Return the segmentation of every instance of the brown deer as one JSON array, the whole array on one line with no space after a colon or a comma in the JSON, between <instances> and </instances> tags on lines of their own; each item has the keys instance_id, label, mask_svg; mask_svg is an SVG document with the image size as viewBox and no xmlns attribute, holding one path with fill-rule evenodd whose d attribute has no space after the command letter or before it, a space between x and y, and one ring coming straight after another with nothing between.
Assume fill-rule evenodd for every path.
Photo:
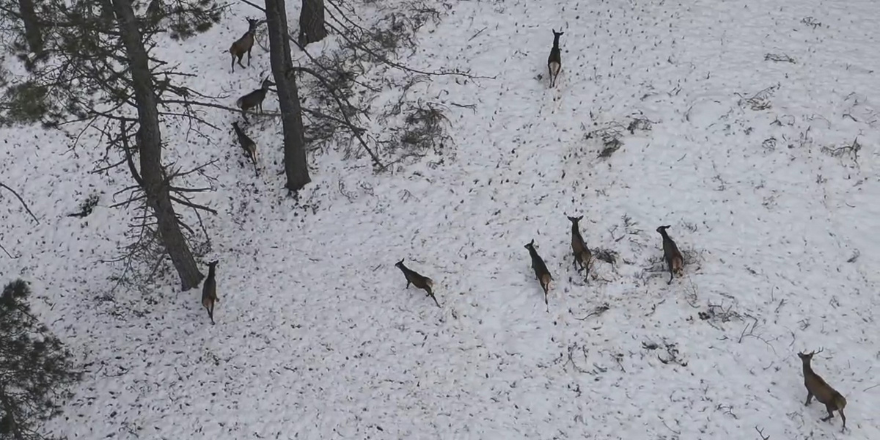
<instances>
[{"instance_id":1,"label":"brown deer","mask_svg":"<svg viewBox=\"0 0 880 440\"><path fill-rule=\"evenodd\" d=\"M239 98L236 102L236 104L241 110L243 118L248 121L246 114L247 111L253 108L258 108L259 112L263 113L262 105L270 86L276 85L267 77L263 80L261 88L253 91Z\"/></svg>"},{"instance_id":2,"label":"brown deer","mask_svg":"<svg viewBox=\"0 0 880 440\"><path fill-rule=\"evenodd\" d=\"M404 260L403 259L395 264L403 273L407 281L406 289L411 284L418 288L425 290L429 296L433 299L438 307L441 307L438 301L432 291L433 283L431 279L420 274L408 268L403 264Z\"/></svg>"},{"instance_id":3,"label":"brown deer","mask_svg":"<svg viewBox=\"0 0 880 440\"><path fill-rule=\"evenodd\" d=\"M216 291L216 285L215 272L218 261L209 262L209 273L204 283L202 297L202 305L207 309L208 315L213 326L215 323L213 317L214 306L215 302L219 302Z\"/></svg>"},{"instance_id":4,"label":"brown deer","mask_svg":"<svg viewBox=\"0 0 880 440\"><path fill-rule=\"evenodd\" d=\"M246 67L240 63L245 53L247 53L247 57L248 67L250 64L251 52L255 39L255 32L257 27L261 24L265 22L265 20L251 19L247 17L248 27L247 32L240 38L231 44L229 51L232 57L231 64L232 71L234 72L234 68L237 57L238 63L242 68Z\"/></svg>"},{"instance_id":5,"label":"brown deer","mask_svg":"<svg viewBox=\"0 0 880 440\"><path fill-rule=\"evenodd\" d=\"M234 129L240 145L249 159L253 164L256 176L258 176L257 161L257 148L256 143L245 134L243 130L239 127L238 122L233 122L232 125Z\"/></svg>"},{"instance_id":6,"label":"brown deer","mask_svg":"<svg viewBox=\"0 0 880 440\"><path fill-rule=\"evenodd\" d=\"M670 274L670 278L667 284L671 284L675 273L681 276L683 269L683 257L676 244L667 234L666 229L670 227L669 225L657 227L657 231L662 235L663 243L664 258L667 264Z\"/></svg>"},{"instance_id":7,"label":"brown deer","mask_svg":"<svg viewBox=\"0 0 880 440\"><path fill-rule=\"evenodd\" d=\"M531 259L532 267L535 273L536 277L539 281L544 292L545 304L547 307L548 312L549 310L548 293L552 277L547 268L542 258L539 256L534 247L534 239L524 246L529 252Z\"/></svg>"},{"instance_id":8,"label":"brown deer","mask_svg":"<svg viewBox=\"0 0 880 440\"><path fill-rule=\"evenodd\" d=\"M591 253L579 231L579 222L584 216L574 217L566 216L572 222L571 235L571 243L574 259L574 263L576 270L579 264L581 268L586 270L586 275L589 276L589 271L592 257Z\"/></svg>"},{"instance_id":9,"label":"brown deer","mask_svg":"<svg viewBox=\"0 0 880 440\"><path fill-rule=\"evenodd\" d=\"M565 33L561 32L557 32L553 28L554 40L553 45L548 60L548 64L550 79L550 87L552 88L555 86L556 80L561 69L561 55L559 45L559 38Z\"/></svg>"},{"instance_id":10,"label":"brown deer","mask_svg":"<svg viewBox=\"0 0 880 440\"><path fill-rule=\"evenodd\" d=\"M820 419L823 421L828 421L834 417L833 411L839 411L843 424L842 432L845 431L846 419L845 415L843 411L847 403L846 399L837 391L829 385L817 374L811 369L811 362L813 355L820 353L825 349L808 353L798 353L799 358L802 360L804 381L808 394L806 399L805 406L809 405L814 397L821 403L825 405L828 413L827 417Z\"/></svg>"}]
</instances>

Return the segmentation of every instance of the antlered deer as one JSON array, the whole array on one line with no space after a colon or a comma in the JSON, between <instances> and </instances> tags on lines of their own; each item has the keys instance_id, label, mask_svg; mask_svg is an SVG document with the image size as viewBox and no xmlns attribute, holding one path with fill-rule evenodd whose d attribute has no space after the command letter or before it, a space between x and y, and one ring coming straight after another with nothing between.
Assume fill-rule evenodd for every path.
<instances>
[{"instance_id":1,"label":"antlered deer","mask_svg":"<svg viewBox=\"0 0 880 440\"><path fill-rule=\"evenodd\" d=\"M246 67L240 63L245 53L247 53L248 67L250 64L251 52L255 39L255 32L257 27L261 24L265 22L265 20L251 19L247 17L248 25L248 30L243 36L231 44L229 51L232 57L231 64L232 71L234 72L236 57L240 66L243 68Z\"/></svg>"},{"instance_id":2,"label":"antlered deer","mask_svg":"<svg viewBox=\"0 0 880 440\"><path fill-rule=\"evenodd\" d=\"M827 417L820 419L823 421L828 421L834 417L833 411L838 411L842 419L843 425L842 431L845 430L846 418L843 410L847 403L846 399L837 391L829 385L817 374L811 369L811 360L814 355L823 351L821 348L818 352L814 351L809 353L798 353L799 358L802 360L804 383L808 393L805 406L809 405L814 397L821 403L825 405L828 413Z\"/></svg>"}]
</instances>

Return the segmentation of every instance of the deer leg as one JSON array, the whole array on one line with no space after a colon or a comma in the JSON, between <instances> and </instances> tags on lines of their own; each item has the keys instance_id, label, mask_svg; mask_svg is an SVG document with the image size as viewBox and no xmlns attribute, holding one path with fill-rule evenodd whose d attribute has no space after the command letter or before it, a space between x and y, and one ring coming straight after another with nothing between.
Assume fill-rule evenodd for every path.
<instances>
[{"instance_id":1,"label":"deer leg","mask_svg":"<svg viewBox=\"0 0 880 440\"><path fill-rule=\"evenodd\" d=\"M406 288L407 290L410 285L411 283L408 279L407 282Z\"/></svg>"},{"instance_id":2,"label":"deer leg","mask_svg":"<svg viewBox=\"0 0 880 440\"><path fill-rule=\"evenodd\" d=\"M842 408L841 410L840 408L839 412L843 422L843 427L841 432L843 432L846 428L846 418Z\"/></svg>"},{"instance_id":3,"label":"deer leg","mask_svg":"<svg viewBox=\"0 0 880 440\"><path fill-rule=\"evenodd\" d=\"M674 272L670 264L669 270L670 274L670 278L668 282L667 283L668 285L672 283L674 276Z\"/></svg>"},{"instance_id":4,"label":"deer leg","mask_svg":"<svg viewBox=\"0 0 880 440\"><path fill-rule=\"evenodd\" d=\"M832 408L830 405L826 405L826 409L828 413L828 416L824 418L820 419L823 421L827 421L826 422L833 418L834 416Z\"/></svg>"},{"instance_id":5,"label":"deer leg","mask_svg":"<svg viewBox=\"0 0 880 440\"><path fill-rule=\"evenodd\" d=\"M234 54L231 54L231 68L233 73L234 73L235 59L236 58Z\"/></svg>"},{"instance_id":6,"label":"deer leg","mask_svg":"<svg viewBox=\"0 0 880 440\"><path fill-rule=\"evenodd\" d=\"M250 50L249 48L247 54L248 55L247 60L247 65L250 66L251 55L252 45Z\"/></svg>"},{"instance_id":7,"label":"deer leg","mask_svg":"<svg viewBox=\"0 0 880 440\"><path fill-rule=\"evenodd\" d=\"M237 57L238 59L238 64L243 68L247 67L245 66L241 63L241 62L244 55L243 53Z\"/></svg>"},{"instance_id":8,"label":"deer leg","mask_svg":"<svg viewBox=\"0 0 880 440\"><path fill-rule=\"evenodd\" d=\"M814 397L812 393L808 391L808 394L806 399L805 406L808 406L811 402L813 398Z\"/></svg>"}]
</instances>

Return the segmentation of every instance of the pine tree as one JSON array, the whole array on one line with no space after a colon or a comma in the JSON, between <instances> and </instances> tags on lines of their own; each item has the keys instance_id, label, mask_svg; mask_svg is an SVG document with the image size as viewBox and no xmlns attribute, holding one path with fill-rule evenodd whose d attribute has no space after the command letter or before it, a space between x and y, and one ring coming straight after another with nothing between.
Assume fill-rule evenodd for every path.
<instances>
[{"instance_id":1,"label":"pine tree","mask_svg":"<svg viewBox=\"0 0 880 440\"><path fill-rule=\"evenodd\" d=\"M59 413L61 403L70 395L69 386L79 380L80 373L74 369L70 354L63 345L31 312L28 301L31 292L28 284L21 280L17 280L5 286L0 297L0 363L0 438L16 440L35 440L48 439L38 432L39 424Z\"/></svg>"}]
</instances>

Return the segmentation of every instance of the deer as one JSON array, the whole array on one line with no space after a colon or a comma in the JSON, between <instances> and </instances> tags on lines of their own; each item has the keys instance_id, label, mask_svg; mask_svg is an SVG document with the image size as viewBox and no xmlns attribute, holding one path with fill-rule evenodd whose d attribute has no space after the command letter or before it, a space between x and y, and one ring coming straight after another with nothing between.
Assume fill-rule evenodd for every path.
<instances>
[{"instance_id":1,"label":"deer","mask_svg":"<svg viewBox=\"0 0 880 440\"><path fill-rule=\"evenodd\" d=\"M670 273L670 278L667 284L671 284L675 274L681 276L683 269L683 257L676 244L668 235L666 229L670 227L670 225L657 227L657 232L661 234L663 241L664 258L667 264L668 269Z\"/></svg>"},{"instance_id":2,"label":"deer","mask_svg":"<svg viewBox=\"0 0 880 440\"><path fill-rule=\"evenodd\" d=\"M420 274L408 268L404 264L404 259L402 259L394 265L403 272L407 282L406 288L408 289L411 284L418 288L425 290L428 296L432 298L437 306L438 307L442 308L432 291L433 283L431 279Z\"/></svg>"},{"instance_id":3,"label":"deer","mask_svg":"<svg viewBox=\"0 0 880 440\"><path fill-rule=\"evenodd\" d=\"M248 121L246 114L247 110L257 107L260 113L263 113L262 105L270 86L276 85L267 77L263 81L260 89L255 90L241 97L236 101L236 105L241 109L242 115L245 121Z\"/></svg>"},{"instance_id":4,"label":"deer","mask_svg":"<svg viewBox=\"0 0 880 440\"><path fill-rule=\"evenodd\" d=\"M567 216L567 218L572 222L571 235L571 243L574 259L574 265L577 271L578 265L580 265L581 269L585 269L588 277L592 255L579 231L579 222L584 216L573 217Z\"/></svg>"},{"instance_id":5,"label":"deer","mask_svg":"<svg viewBox=\"0 0 880 440\"><path fill-rule=\"evenodd\" d=\"M238 122L233 122L232 125L240 145L249 159L253 164L256 176L258 176L257 161L257 144L245 134L243 130L239 127Z\"/></svg>"},{"instance_id":6,"label":"deer","mask_svg":"<svg viewBox=\"0 0 880 440\"><path fill-rule=\"evenodd\" d=\"M802 361L804 381L805 386L808 392L805 404L805 407L809 405L814 397L821 403L825 405L828 413L827 417L820 419L823 421L828 421L834 417L833 411L839 411L843 424L841 432L845 431L846 419L845 415L843 411L847 403L846 399L837 391L829 385L817 374L813 370L811 366L812 357L817 353L821 353L824 349L807 353L798 352L798 356Z\"/></svg>"},{"instance_id":7,"label":"deer","mask_svg":"<svg viewBox=\"0 0 880 440\"><path fill-rule=\"evenodd\" d=\"M215 302L219 302L216 291L216 281L215 277L217 261L209 262L209 273L203 285L202 300L202 304L206 309L213 326L215 323L213 317L214 306Z\"/></svg>"},{"instance_id":8,"label":"deer","mask_svg":"<svg viewBox=\"0 0 880 440\"><path fill-rule=\"evenodd\" d=\"M232 55L231 66L233 73L236 60L236 57L238 60L238 64L243 68L245 68L241 61L245 53L247 53L247 58L248 66L250 66L251 52L255 39L256 28L261 24L265 22L265 20L246 18L248 25L248 29L246 33L232 44L228 52Z\"/></svg>"},{"instance_id":9,"label":"deer","mask_svg":"<svg viewBox=\"0 0 880 440\"><path fill-rule=\"evenodd\" d=\"M537 280L539 281L544 292L545 305L547 306L547 311L549 312L548 292L552 278L542 258L539 256L534 247L534 239L524 246L529 252L531 259L532 267L535 273Z\"/></svg>"},{"instance_id":10,"label":"deer","mask_svg":"<svg viewBox=\"0 0 880 440\"><path fill-rule=\"evenodd\" d=\"M550 79L550 86L551 88L555 87L556 80L561 69L561 55L559 45L559 39L565 33L561 32L557 32L553 28L554 40L553 45L548 60L548 64Z\"/></svg>"}]
</instances>

